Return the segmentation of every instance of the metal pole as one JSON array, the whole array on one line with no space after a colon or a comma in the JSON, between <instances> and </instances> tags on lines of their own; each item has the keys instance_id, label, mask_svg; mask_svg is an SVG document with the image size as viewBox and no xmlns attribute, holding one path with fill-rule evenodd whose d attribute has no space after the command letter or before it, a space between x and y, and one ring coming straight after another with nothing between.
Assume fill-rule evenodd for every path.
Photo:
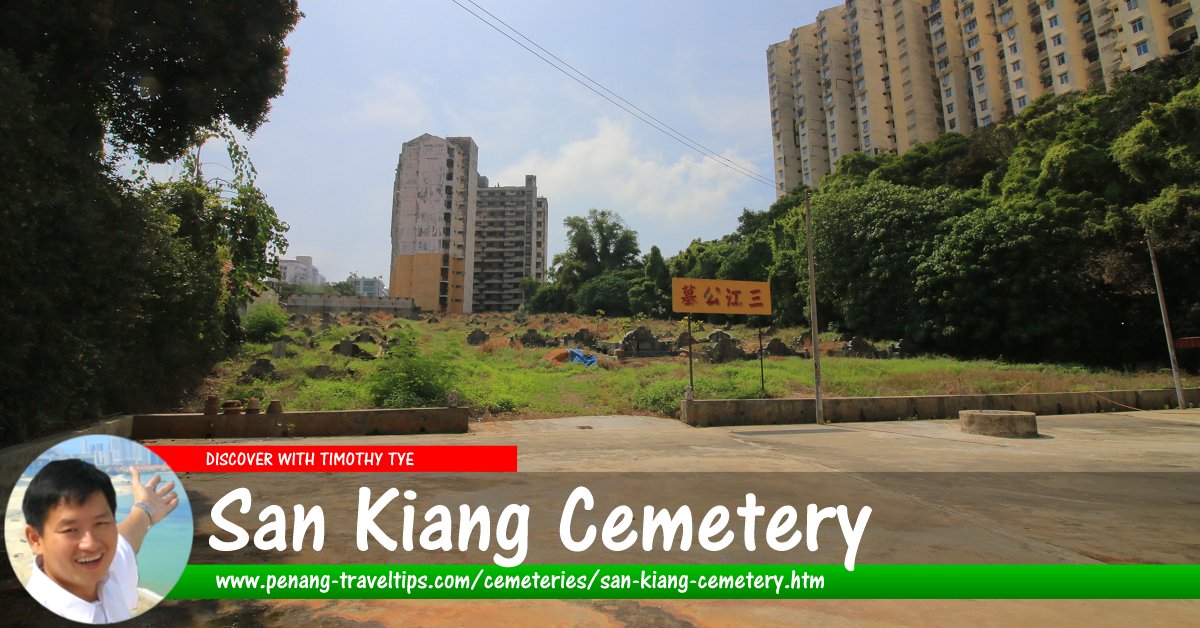
<instances>
[{"instance_id":1,"label":"metal pole","mask_svg":"<svg viewBox=\"0 0 1200 628\"><path fill-rule=\"evenodd\" d=\"M689 386L694 396L695 391L694 386L692 352L693 354L693 348L692 327L690 314L687 315L688 331L688 338L689 382Z\"/></svg>"},{"instance_id":2,"label":"metal pole","mask_svg":"<svg viewBox=\"0 0 1200 628\"><path fill-rule=\"evenodd\" d=\"M810 192L806 188L805 195L807 243L808 255L808 273L811 331L813 348L815 404L815 424L824 424L820 385L821 375L820 367L819 328L816 299L815 270L813 250L811 213Z\"/></svg>"},{"instance_id":3,"label":"metal pole","mask_svg":"<svg viewBox=\"0 0 1200 628\"><path fill-rule=\"evenodd\" d=\"M765 398L765 370L763 353L762 330L760 326L758 331L760 366L761 397Z\"/></svg>"},{"instance_id":4,"label":"metal pole","mask_svg":"<svg viewBox=\"0 0 1200 628\"><path fill-rule=\"evenodd\" d=\"M1150 233L1146 231L1146 240L1148 247L1160 310L1162 318L1164 331L1168 348L1170 362L1179 409L1185 408L1178 363L1174 347L1174 343L1169 322L1164 293Z\"/></svg>"}]
</instances>

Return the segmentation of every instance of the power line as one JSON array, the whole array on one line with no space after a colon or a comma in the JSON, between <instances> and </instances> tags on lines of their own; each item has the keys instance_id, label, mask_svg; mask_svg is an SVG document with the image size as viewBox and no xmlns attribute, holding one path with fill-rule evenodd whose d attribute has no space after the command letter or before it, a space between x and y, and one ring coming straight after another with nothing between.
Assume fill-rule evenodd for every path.
<instances>
[{"instance_id":1,"label":"power line","mask_svg":"<svg viewBox=\"0 0 1200 628\"><path fill-rule=\"evenodd\" d=\"M472 0L465 0L553 59L553 61L534 50L457 0L450 0L455 4L564 75L631 115L679 143L724 167L773 188L777 187L774 182L715 152L651 115L564 61L476 3ZM571 73L562 67L570 68Z\"/></svg>"}]
</instances>

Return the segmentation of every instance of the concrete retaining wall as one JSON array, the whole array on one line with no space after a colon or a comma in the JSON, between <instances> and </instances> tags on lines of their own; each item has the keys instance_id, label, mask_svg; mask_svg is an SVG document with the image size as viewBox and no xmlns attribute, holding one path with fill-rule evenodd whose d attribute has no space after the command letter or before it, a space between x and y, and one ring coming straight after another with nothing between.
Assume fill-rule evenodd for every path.
<instances>
[{"instance_id":1,"label":"concrete retaining wall","mask_svg":"<svg viewBox=\"0 0 1200 628\"><path fill-rule=\"evenodd\" d=\"M127 415L78 430L46 437L0 450L0 490L4 496L28 466L39 455L57 443L79 436L107 434L137 440L167 439L250 438L265 438L290 435L299 437L322 436L395 435L446 433L466 433L468 429L468 410L464 408L423 408L312 412L288 412L281 414L234 415L170 414Z\"/></svg>"},{"instance_id":2,"label":"concrete retaining wall","mask_svg":"<svg viewBox=\"0 0 1200 628\"><path fill-rule=\"evenodd\" d=\"M1177 406L1174 389L1105 391L1070 393L1049 393L851 398L828 398L822 400L824 419L829 423L884 421L907 419L934 419L957 418L959 410L1008 410L1032 412L1038 415L1053 415L1119 411L1131 409L1154 410ZM752 399L748 400L682 400L680 420L695 427L815 423L814 399ZM1184 389L1185 404L1192 407L1200 405L1200 388Z\"/></svg>"},{"instance_id":3,"label":"concrete retaining wall","mask_svg":"<svg viewBox=\"0 0 1200 628\"><path fill-rule=\"evenodd\" d=\"M280 436L308 437L313 436L400 435L432 433L466 433L468 429L468 410L464 408L422 408L312 412L288 412L281 414L234 415L170 414L137 415L133 417L132 438L136 440L163 439L246 438L260 438Z\"/></svg>"}]
</instances>

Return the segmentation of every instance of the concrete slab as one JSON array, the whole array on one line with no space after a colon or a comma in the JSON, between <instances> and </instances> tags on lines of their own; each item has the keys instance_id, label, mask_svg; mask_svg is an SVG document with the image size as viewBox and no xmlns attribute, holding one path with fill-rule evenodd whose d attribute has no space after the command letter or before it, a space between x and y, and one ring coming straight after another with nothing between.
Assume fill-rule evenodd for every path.
<instances>
[{"instance_id":1,"label":"concrete slab","mask_svg":"<svg viewBox=\"0 0 1200 628\"><path fill-rule=\"evenodd\" d=\"M1100 562L1200 562L1200 486L1183 481L1200 472L1200 409L1038 417L1041 438L1016 440L961 433L957 420L697 428L655 417L603 416L471 424L467 434L222 441L243 444L517 444L521 474L507 481L492 480L467 489L503 500L518 494L535 505L543 497L527 495L534 477L595 472L636 472L649 475L605 476L631 479L630 499L695 473L705 479L757 472L783 486L804 477L820 478L826 487L806 487L804 497L826 505L853 486L853 497L875 507L882 529L868 534L860 553L862 562L922 562L921 548L936 547L967 562L1089 563ZM1004 625L1088 623L1099 625L1183 625L1200 623L1200 601L1088 600L945 601L639 600L607 601L297 601L169 601L140 619L149 625L268 623L465 625L764 625L815 623L822 625ZM320 496L322 504L349 504L354 497L348 488L368 480L345 473L310 477L262 473L250 484L243 475L193 474L183 479L195 507L201 508L237 484L253 485L256 494L295 495L300 480L304 495ZM344 562L393 562L398 559L380 550ZM0 604L11 604L38 616L20 596L0 591ZM230 562L197 543L192 560ZM1152 474L1167 493L1147 494L1143 478ZM731 489L717 482L710 488L714 500L728 499ZM757 562L751 554L730 552L728 562ZM199 540L217 531L202 520L195 531ZM435 480L411 477L403 480L431 490ZM287 562L307 563L313 556L296 555ZM320 562L338 562L337 557L322 554ZM816 562L838 562L818 553ZM329 537L330 547L348 539ZM161 444L191 444L187 441L157 441Z\"/></svg>"}]
</instances>

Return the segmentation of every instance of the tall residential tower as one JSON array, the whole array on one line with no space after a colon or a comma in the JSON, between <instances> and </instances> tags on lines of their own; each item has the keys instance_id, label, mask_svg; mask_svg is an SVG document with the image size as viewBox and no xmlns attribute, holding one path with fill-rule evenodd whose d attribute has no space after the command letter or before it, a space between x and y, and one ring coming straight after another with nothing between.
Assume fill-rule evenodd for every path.
<instances>
[{"instance_id":1,"label":"tall residential tower","mask_svg":"<svg viewBox=\"0 0 1200 628\"><path fill-rule=\"evenodd\" d=\"M536 177L527 174L524 186L488 187L487 177L478 176L478 148L470 137L442 138L426 134L403 144L395 177L392 208L392 251L389 297L410 297L421 310L443 313L514 310L522 304L521 281L526 277L545 282L548 201L537 196Z\"/></svg>"},{"instance_id":2,"label":"tall residential tower","mask_svg":"<svg viewBox=\"0 0 1200 628\"><path fill-rule=\"evenodd\" d=\"M789 39L766 48L777 194L782 195L801 184L815 186L850 151L902 153L949 130L966 133L1018 114L1044 93L1062 94L1100 84L1108 86L1119 73L1137 70L1149 62L1190 49L1197 38L1197 0L850 0L819 13L814 23L794 29Z\"/></svg>"}]
</instances>

